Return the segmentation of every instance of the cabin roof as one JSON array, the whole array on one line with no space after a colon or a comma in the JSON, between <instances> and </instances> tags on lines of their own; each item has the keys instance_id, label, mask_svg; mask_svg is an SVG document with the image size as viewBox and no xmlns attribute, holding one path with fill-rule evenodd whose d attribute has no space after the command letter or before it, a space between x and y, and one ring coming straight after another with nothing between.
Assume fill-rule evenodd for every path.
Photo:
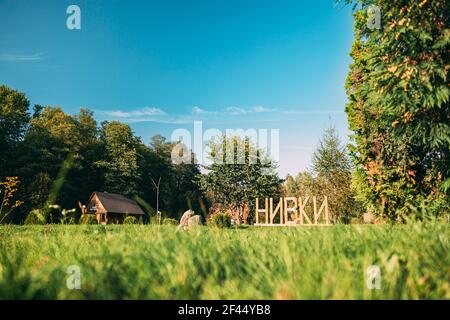
<instances>
[{"instance_id":1,"label":"cabin roof","mask_svg":"<svg viewBox=\"0 0 450 320\"><path fill-rule=\"evenodd\" d=\"M144 215L143 211L135 201L127 198L121 195L113 193L99 192L94 192L91 196L89 202L95 194L107 212L116 213L133 214L140 215Z\"/></svg>"}]
</instances>

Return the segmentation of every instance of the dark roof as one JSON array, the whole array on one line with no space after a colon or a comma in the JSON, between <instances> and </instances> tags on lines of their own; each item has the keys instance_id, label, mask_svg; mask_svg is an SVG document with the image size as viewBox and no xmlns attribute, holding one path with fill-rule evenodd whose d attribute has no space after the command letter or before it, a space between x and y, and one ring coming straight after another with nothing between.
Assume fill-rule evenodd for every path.
<instances>
[{"instance_id":1,"label":"dark roof","mask_svg":"<svg viewBox=\"0 0 450 320\"><path fill-rule=\"evenodd\" d=\"M135 201L118 194L102 192L94 192L93 195L96 194L98 198L104 207L107 212L118 213L144 215L143 211Z\"/></svg>"}]
</instances>

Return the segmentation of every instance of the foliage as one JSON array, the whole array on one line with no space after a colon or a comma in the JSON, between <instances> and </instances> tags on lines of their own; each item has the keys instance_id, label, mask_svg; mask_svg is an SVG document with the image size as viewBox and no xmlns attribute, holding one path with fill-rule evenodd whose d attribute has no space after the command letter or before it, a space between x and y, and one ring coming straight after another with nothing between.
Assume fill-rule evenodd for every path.
<instances>
[{"instance_id":1,"label":"foliage","mask_svg":"<svg viewBox=\"0 0 450 320\"><path fill-rule=\"evenodd\" d=\"M0 196L1 200L0 207L0 223L4 222L7 217L9 217L10 213L16 208L22 205L24 201L16 200L14 201L13 199L18 189L20 182L18 177L6 177L4 182L0 180Z\"/></svg>"},{"instance_id":2,"label":"foliage","mask_svg":"<svg viewBox=\"0 0 450 320\"><path fill-rule=\"evenodd\" d=\"M45 210L39 209L34 209L28 214L24 222L25 225L43 225L47 223L47 213Z\"/></svg>"},{"instance_id":3,"label":"foliage","mask_svg":"<svg viewBox=\"0 0 450 320\"><path fill-rule=\"evenodd\" d=\"M197 175L197 179L199 186L211 201L238 212L237 222L240 223L242 218L245 207L254 208L254 202L256 197L275 197L280 194L281 181L275 171L276 167L273 161L264 155L264 151L259 149L247 138L243 139L236 136L212 138L208 145L211 151L208 157L212 164L204 166L206 173Z\"/></svg>"},{"instance_id":4,"label":"foliage","mask_svg":"<svg viewBox=\"0 0 450 320\"><path fill-rule=\"evenodd\" d=\"M85 214L81 216L79 220L79 224L86 225L93 225L98 224L98 222L96 216L92 214Z\"/></svg>"},{"instance_id":5,"label":"foliage","mask_svg":"<svg viewBox=\"0 0 450 320\"><path fill-rule=\"evenodd\" d=\"M142 160L144 172L143 175L144 179L142 184L146 194L150 195L151 202L156 211L156 191L151 181L152 176L157 181L161 177L160 194L160 211L173 218L179 218L183 212L189 209L200 212L203 205L203 194L195 182L195 178L200 172L198 164L176 164L172 163L171 154L175 144L171 142L167 142L165 138L159 135L155 135L150 142L150 147L145 150L141 148L143 155Z\"/></svg>"},{"instance_id":6,"label":"foliage","mask_svg":"<svg viewBox=\"0 0 450 320\"><path fill-rule=\"evenodd\" d=\"M323 138L320 140L318 148L314 151L312 162L312 171L316 177L321 190L321 195L328 195L332 214L334 221L348 222L353 218L359 217L363 212L364 208L361 202L356 201L354 192L352 188L352 165L349 157L347 148L341 144L337 131L332 127L326 129Z\"/></svg>"},{"instance_id":7,"label":"foliage","mask_svg":"<svg viewBox=\"0 0 450 320\"><path fill-rule=\"evenodd\" d=\"M36 207L44 207L50 204L58 203L63 207L76 207L79 200L85 201L93 190L98 190L103 181L101 172L95 165L95 158L103 156L100 152L96 125L91 112L82 109L78 115L70 116L64 113L60 108L42 107L35 111L23 141L20 146L20 153L16 163L19 174L23 181L23 187L21 195L25 202L25 209Z\"/></svg>"},{"instance_id":8,"label":"foliage","mask_svg":"<svg viewBox=\"0 0 450 320\"><path fill-rule=\"evenodd\" d=\"M123 222L123 224L139 224L139 219L134 216L129 216L125 217L125 218Z\"/></svg>"},{"instance_id":9,"label":"foliage","mask_svg":"<svg viewBox=\"0 0 450 320\"><path fill-rule=\"evenodd\" d=\"M101 139L104 145L105 159L98 162L98 165L104 169L105 174L105 189L110 192L121 193L127 196L131 196L137 194L137 184L139 180L138 162L137 157L138 157L136 148L138 141L134 136L130 127L117 121L102 123Z\"/></svg>"},{"instance_id":10,"label":"foliage","mask_svg":"<svg viewBox=\"0 0 450 320\"><path fill-rule=\"evenodd\" d=\"M0 180L12 174L12 169L17 153L17 147L19 142L23 136L29 119L28 109L29 107L29 102L24 94L3 85L0 88L0 171Z\"/></svg>"},{"instance_id":11,"label":"foliage","mask_svg":"<svg viewBox=\"0 0 450 320\"><path fill-rule=\"evenodd\" d=\"M273 228L221 229L205 227L191 232L177 232L174 226L89 225L76 227L63 225L35 226L0 226L0 299L182 299L403 299L450 299L448 280L450 272L450 224L432 222L400 225L372 225L356 226L340 225L323 228ZM76 264L82 269L81 290L67 290L66 267ZM378 265L381 270L381 289L368 290L365 275L370 265Z\"/></svg>"},{"instance_id":12,"label":"foliage","mask_svg":"<svg viewBox=\"0 0 450 320\"><path fill-rule=\"evenodd\" d=\"M91 110L80 109L79 113L74 115L67 114L60 108L48 106L35 105L31 115L28 111L29 104L25 95L5 86L0 86L0 181L7 176L18 176L21 182L15 196L25 202L10 214L10 222L22 223L32 208L42 208L57 203L63 208L71 208L78 207L78 201L85 203L93 191L105 191L118 193L133 198L139 197L148 214L152 213L155 202L155 193L150 184L150 176L161 176L161 212L177 217L188 208L199 209L202 203L202 193L193 181L200 172L197 165L172 165L170 156L173 145L157 134L148 145L141 142L140 138L136 137L128 125L116 121L105 122L98 126Z\"/></svg>"},{"instance_id":13,"label":"foliage","mask_svg":"<svg viewBox=\"0 0 450 320\"><path fill-rule=\"evenodd\" d=\"M178 220L171 218L163 218L161 222L162 225L177 225L179 224Z\"/></svg>"},{"instance_id":14,"label":"foliage","mask_svg":"<svg viewBox=\"0 0 450 320\"><path fill-rule=\"evenodd\" d=\"M355 191L352 185L352 167L347 148L341 144L337 132L333 127L326 129L322 138L318 146L313 155L311 170L299 173L295 178L289 175L284 184L285 196L328 196L328 202L333 221L348 223L354 218L360 217L364 210L363 202L358 199Z\"/></svg>"},{"instance_id":15,"label":"foliage","mask_svg":"<svg viewBox=\"0 0 450 320\"><path fill-rule=\"evenodd\" d=\"M208 225L211 226L221 228L230 228L231 226L231 216L225 213L218 213L210 216L207 222Z\"/></svg>"},{"instance_id":16,"label":"foliage","mask_svg":"<svg viewBox=\"0 0 450 320\"><path fill-rule=\"evenodd\" d=\"M398 1L374 0L346 1L355 3L355 38L351 53L353 60L346 84L348 98L347 113L351 129L354 133L354 145L351 149L357 168L361 196L376 212L393 221L401 221L426 203L435 210L434 214L441 214L450 210L450 174L450 89L448 81L450 37L449 20L449 4L448 0ZM369 29L367 22L369 5L377 5L381 14L381 29Z\"/></svg>"}]
</instances>

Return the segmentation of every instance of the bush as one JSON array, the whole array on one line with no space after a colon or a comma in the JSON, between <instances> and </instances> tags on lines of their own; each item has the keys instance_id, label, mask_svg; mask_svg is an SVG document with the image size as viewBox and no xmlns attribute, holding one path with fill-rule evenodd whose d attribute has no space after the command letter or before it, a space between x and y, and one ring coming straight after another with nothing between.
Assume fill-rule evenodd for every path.
<instances>
[{"instance_id":1,"label":"bush","mask_svg":"<svg viewBox=\"0 0 450 320\"><path fill-rule=\"evenodd\" d=\"M42 225L46 224L46 214L44 210L40 209L34 209L28 214L24 222L24 224L29 225Z\"/></svg>"},{"instance_id":2,"label":"bush","mask_svg":"<svg viewBox=\"0 0 450 320\"><path fill-rule=\"evenodd\" d=\"M87 225L98 224L98 222L96 216L92 214L85 214L81 216L79 220L79 224Z\"/></svg>"},{"instance_id":3,"label":"bush","mask_svg":"<svg viewBox=\"0 0 450 320\"><path fill-rule=\"evenodd\" d=\"M211 216L208 221L208 225L209 225L220 228L230 228L231 226L231 216L225 213L218 213Z\"/></svg>"},{"instance_id":4,"label":"bush","mask_svg":"<svg viewBox=\"0 0 450 320\"><path fill-rule=\"evenodd\" d=\"M134 216L129 216L125 217L125 218L123 222L123 224L139 224L139 219Z\"/></svg>"},{"instance_id":5,"label":"bush","mask_svg":"<svg viewBox=\"0 0 450 320\"><path fill-rule=\"evenodd\" d=\"M171 218L163 218L161 222L162 225L177 225L179 224L178 220Z\"/></svg>"}]
</instances>

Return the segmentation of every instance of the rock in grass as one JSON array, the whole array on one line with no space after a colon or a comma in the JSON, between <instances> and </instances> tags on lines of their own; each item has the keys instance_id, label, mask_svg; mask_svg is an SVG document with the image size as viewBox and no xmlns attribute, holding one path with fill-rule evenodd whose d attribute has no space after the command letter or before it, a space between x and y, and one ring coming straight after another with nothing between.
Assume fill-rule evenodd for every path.
<instances>
[{"instance_id":1,"label":"rock in grass","mask_svg":"<svg viewBox=\"0 0 450 320\"><path fill-rule=\"evenodd\" d=\"M188 210L184 212L180 220L180 221L179 227L187 227L188 225L188 221L193 215L194 217L194 211L190 210Z\"/></svg>"},{"instance_id":2,"label":"rock in grass","mask_svg":"<svg viewBox=\"0 0 450 320\"><path fill-rule=\"evenodd\" d=\"M201 217L200 215L195 215L191 217L188 220L188 227L198 226L202 224Z\"/></svg>"},{"instance_id":3,"label":"rock in grass","mask_svg":"<svg viewBox=\"0 0 450 320\"><path fill-rule=\"evenodd\" d=\"M190 210L187 210L182 216L180 221L179 228L187 229L189 227L197 226L202 224L202 220L200 215L195 215L194 211Z\"/></svg>"}]
</instances>

